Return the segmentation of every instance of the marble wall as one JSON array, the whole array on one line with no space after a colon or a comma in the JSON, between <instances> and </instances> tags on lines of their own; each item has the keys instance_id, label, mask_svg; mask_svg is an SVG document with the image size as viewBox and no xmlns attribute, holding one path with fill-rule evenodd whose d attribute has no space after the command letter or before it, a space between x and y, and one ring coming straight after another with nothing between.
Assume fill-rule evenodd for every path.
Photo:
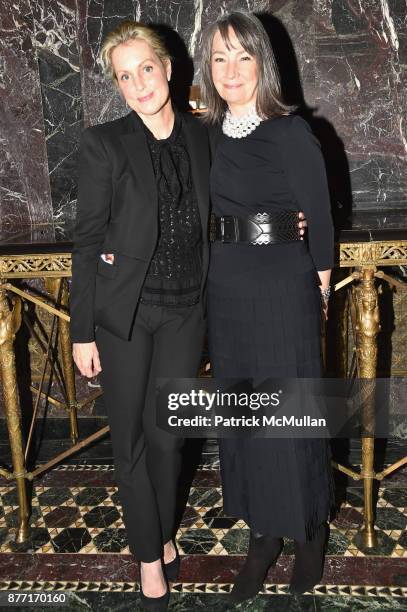
<instances>
[{"instance_id":1,"label":"marble wall","mask_svg":"<svg viewBox=\"0 0 407 612\"><path fill-rule=\"evenodd\" d=\"M347 215L351 209L407 209L407 134L405 120L407 105L407 10L405 0L222 0L175 0L171 2L139 0L2 0L0 7L0 140L0 221L2 228L17 228L30 224L62 223L73 218L75 212L77 152L82 126L110 120L125 113L126 109L110 85L103 80L97 58L103 36L123 18L159 23L174 30L170 42L179 55L177 71L185 85L197 81L202 29L223 13L237 8L260 13L271 36L283 77L284 90L289 101L299 103L321 141L327 163L334 207ZM194 58L195 73L190 58Z\"/></svg>"}]
</instances>

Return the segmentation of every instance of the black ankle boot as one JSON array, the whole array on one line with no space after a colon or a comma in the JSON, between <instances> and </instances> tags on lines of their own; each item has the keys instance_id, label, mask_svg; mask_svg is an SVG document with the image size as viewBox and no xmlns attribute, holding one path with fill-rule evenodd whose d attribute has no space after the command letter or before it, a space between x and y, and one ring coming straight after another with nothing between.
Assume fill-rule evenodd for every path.
<instances>
[{"instance_id":1,"label":"black ankle boot","mask_svg":"<svg viewBox=\"0 0 407 612\"><path fill-rule=\"evenodd\" d=\"M282 538L277 538L266 535L259 535L256 537L251 530L250 535L249 548L244 567L238 575L236 579L230 596L233 603L240 603L255 596L262 587L268 570L276 561L283 548L283 542Z\"/></svg>"},{"instance_id":2,"label":"black ankle boot","mask_svg":"<svg viewBox=\"0 0 407 612\"><path fill-rule=\"evenodd\" d=\"M323 573L325 553L329 537L329 525L325 522L318 527L313 540L302 543L294 542L295 556L294 566L289 590L293 593L301 594L312 589L321 580Z\"/></svg>"}]
</instances>

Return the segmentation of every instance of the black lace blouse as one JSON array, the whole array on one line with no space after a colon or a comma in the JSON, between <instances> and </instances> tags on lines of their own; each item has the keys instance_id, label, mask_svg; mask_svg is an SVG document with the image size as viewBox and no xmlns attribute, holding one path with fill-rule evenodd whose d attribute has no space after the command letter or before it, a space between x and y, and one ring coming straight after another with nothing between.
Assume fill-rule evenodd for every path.
<instances>
[{"instance_id":1,"label":"black lace blouse","mask_svg":"<svg viewBox=\"0 0 407 612\"><path fill-rule=\"evenodd\" d=\"M173 130L168 138L158 140L143 123L143 125L151 155L157 185L159 213L159 236L155 252L151 260L140 298L141 303L153 305L178 306L192 305L198 302L202 272L201 255L202 242L200 216L191 175L190 161L182 132L182 116L176 111Z\"/></svg>"}]
</instances>

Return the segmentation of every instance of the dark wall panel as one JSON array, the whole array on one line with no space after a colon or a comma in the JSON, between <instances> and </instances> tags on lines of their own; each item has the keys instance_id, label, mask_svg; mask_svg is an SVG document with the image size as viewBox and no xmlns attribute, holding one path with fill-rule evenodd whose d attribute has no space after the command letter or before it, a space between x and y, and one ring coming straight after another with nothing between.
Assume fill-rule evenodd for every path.
<instances>
[{"instance_id":1,"label":"dark wall panel","mask_svg":"<svg viewBox=\"0 0 407 612\"><path fill-rule=\"evenodd\" d=\"M406 171L407 149L406 130L404 118L406 112L405 77L406 4L402 2L382 0L381 2L344 0L333 0L333 3L315 1L316 45L317 50L316 73L316 101L320 113L331 121L344 142L348 159L354 204L358 209L375 208L383 210L391 208L406 207L407 194Z\"/></svg>"},{"instance_id":2,"label":"dark wall panel","mask_svg":"<svg viewBox=\"0 0 407 612\"><path fill-rule=\"evenodd\" d=\"M38 65L34 43L34 23L30 2L21 0L17 3L11 0L3 0L0 4L0 98L1 102L0 119L0 136L1 140L0 161L0 219L1 227L8 226L18 227L24 224L46 223L52 220L52 211L48 175L43 115Z\"/></svg>"},{"instance_id":3,"label":"dark wall panel","mask_svg":"<svg viewBox=\"0 0 407 612\"><path fill-rule=\"evenodd\" d=\"M76 197L78 144L82 125L82 99L78 44L76 0L37 0L31 3L34 19L35 41L37 52L43 109L43 127L46 140L49 178L55 224L73 216Z\"/></svg>"},{"instance_id":4,"label":"dark wall panel","mask_svg":"<svg viewBox=\"0 0 407 612\"><path fill-rule=\"evenodd\" d=\"M128 111L111 84L104 81L97 58L104 35L124 18L157 23L173 32L169 41L180 58L176 67L178 95L186 94L187 86L198 80L202 29L226 11L237 9L259 13L271 36L281 70L284 91L289 101L299 103L321 141L326 159L334 208L342 208L347 215L351 209L407 209L407 137L406 133L407 87L407 4L400 0L226 0L179 0L172 2L141 0L17 0L4 0L0 5L1 62L0 69L0 120L2 148L0 155L0 212L2 226L15 227L52 221L56 224L73 218L75 211L77 154L81 127L119 117Z\"/></svg>"}]
</instances>

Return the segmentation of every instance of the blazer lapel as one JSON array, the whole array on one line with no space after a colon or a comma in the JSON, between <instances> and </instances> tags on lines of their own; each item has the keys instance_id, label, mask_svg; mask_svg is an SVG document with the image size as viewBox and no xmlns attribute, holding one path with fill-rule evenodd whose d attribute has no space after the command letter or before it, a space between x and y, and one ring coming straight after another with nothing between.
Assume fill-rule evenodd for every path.
<instances>
[{"instance_id":1,"label":"blazer lapel","mask_svg":"<svg viewBox=\"0 0 407 612\"><path fill-rule=\"evenodd\" d=\"M129 115L130 125L130 132L121 136L121 141L126 152L131 169L138 186L143 190L149 201L158 209L158 198L155 177L150 153L145 135L141 125L138 125L136 120Z\"/></svg>"},{"instance_id":2,"label":"blazer lapel","mask_svg":"<svg viewBox=\"0 0 407 612\"><path fill-rule=\"evenodd\" d=\"M202 138L202 127L194 120L189 120L184 114L183 121L183 132L185 139L191 163L191 169L193 181L195 188L202 225L203 235L207 236L207 229L209 210L209 152L208 148L209 144L206 138Z\"/></svg>"}]
</instances>

